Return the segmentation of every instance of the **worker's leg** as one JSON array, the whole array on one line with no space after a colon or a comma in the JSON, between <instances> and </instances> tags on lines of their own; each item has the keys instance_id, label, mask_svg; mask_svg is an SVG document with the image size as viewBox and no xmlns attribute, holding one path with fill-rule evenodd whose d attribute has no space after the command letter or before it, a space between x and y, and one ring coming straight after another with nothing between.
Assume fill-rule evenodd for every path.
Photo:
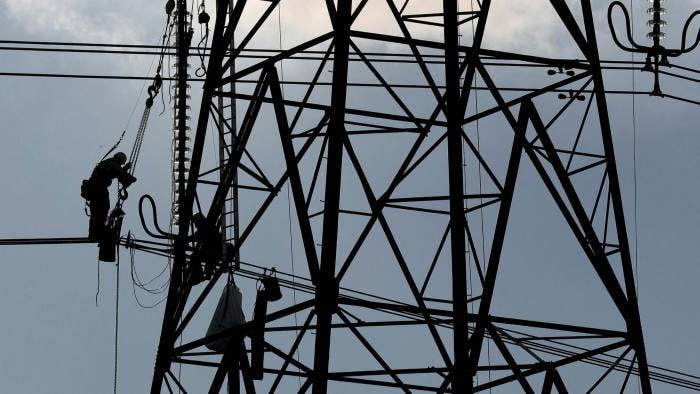
<instances>
[{"instance_id":1,"label":"worker's leg","mask_svg":"<svg viewBox=\"0 0 700 394\"><path fill-rule=\"evenodd\" d=\"M207 250L203 257L204 265L204 274L206 279L210 279L213 275L217 267L224 257L220 248L220 244L216 243L212 243L207 245L207 247L211 248L212 246L216 249L208 249Z\"/></svg>"},{"instance_id":2,"label":"worker's leg","mask_svg":"<svg viewBox=\"0 0 700 394\"><path fill-rule=\"evenodd\" d=\"M214 269L215 259L211 256L207 256L207 257L204 261L204 276L206 279L210 279L212 275Z\"/></svg>"},{"instance_id":3,"label":"worker's leg","mask_svg":"<svg viewBox=\"0 0 700 394\"><path fill-rule=\"evenodd\" d=\"M105 225L109 209L109 194L106 188L102 190L95 191L93 197L90 201L90 209L89 236L90 240L96 241L101 239L103 237Z\"/></svg>"}]
</instances>

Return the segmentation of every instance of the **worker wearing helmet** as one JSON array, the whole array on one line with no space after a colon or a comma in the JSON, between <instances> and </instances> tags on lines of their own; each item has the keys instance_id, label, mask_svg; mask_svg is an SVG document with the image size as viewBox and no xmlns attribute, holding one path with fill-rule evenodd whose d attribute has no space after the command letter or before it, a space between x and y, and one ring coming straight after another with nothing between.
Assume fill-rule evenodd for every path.
<instances>
[{"instance_id":1,"label":"worker wearing helmet","mask_svg":"<svg viewBox=\"0 0 700 394\"><path fill-rule=\"evenodd\" d=\"M87 183L87 190L83 193L89 202L90 210L89 235L89 239L93 241L97 241L101 240L104 234L105 226L110 205L108 188L116 178L125 189L137 179L127 172L131 164L126 164L127 156L122 152L117 152L113 157L103 160L96 165Z\"/></svg>"}]
</instances>

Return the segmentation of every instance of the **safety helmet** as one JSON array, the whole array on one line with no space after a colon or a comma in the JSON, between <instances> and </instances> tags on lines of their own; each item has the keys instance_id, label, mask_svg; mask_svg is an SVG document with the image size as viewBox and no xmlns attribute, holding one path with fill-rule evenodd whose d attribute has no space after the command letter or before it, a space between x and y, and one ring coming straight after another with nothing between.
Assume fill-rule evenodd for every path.
<instances>
[{"instance_id":1,"label":"safety helmet","mask_svg":"<svg viewBox=\"0 0 700 394\"><path fill-rule=\"evenodd\" d=\"M203 222L205 218L203 214L198 212L192 216L192 219L195 224Z\"/></svg>"},{"instance_id":2,"label":"safety helmet","mask_svg":"<svg viewBox=\"0 0 700 394\"><path fill-rule=\"evenodd\" d=\"M125 153L121 152L117 152L114 156L122 165L126 163L127 159L127 157Z\"/></svg>"}]
</instances>

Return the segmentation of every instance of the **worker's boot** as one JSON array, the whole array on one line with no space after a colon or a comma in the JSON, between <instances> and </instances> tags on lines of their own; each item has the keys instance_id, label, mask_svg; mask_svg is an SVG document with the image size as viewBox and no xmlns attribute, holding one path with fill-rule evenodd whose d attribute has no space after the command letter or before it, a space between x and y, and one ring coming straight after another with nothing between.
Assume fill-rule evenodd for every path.
<instances>
[{"instance_id":1,"label":"worker's boot","mask_svg":"<svg viewBox=\"0 0 700 394\"><path fill-rule=\"evenodd\" d=\"M99 242L102 240L105 231L104 224L99 222L98 220L94 220L91 216L90 220L88 237L91 242Z\"/></svg>"}]
</instances>

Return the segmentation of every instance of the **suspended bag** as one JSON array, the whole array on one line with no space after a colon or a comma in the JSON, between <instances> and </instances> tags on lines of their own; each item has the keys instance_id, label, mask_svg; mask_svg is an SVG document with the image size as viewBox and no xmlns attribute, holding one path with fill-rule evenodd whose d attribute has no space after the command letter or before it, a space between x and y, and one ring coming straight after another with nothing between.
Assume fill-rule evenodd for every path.
<instances>
[{"instance_id":1,"label":"suspended bag","mask_svg":"<svg viewBox=\"0 0 700 394\"><path fill-rule=\"evenodd\" d=\"M206 335L209 336L243 324L246 322L242 309L242 295L239 289L232 283L227 283L224 288L209 326ZM206 347L213 351L219 352L223 353L226 349L228 342L232 337L228 337L206 344Z\"/></svg>"}]
</instances>

